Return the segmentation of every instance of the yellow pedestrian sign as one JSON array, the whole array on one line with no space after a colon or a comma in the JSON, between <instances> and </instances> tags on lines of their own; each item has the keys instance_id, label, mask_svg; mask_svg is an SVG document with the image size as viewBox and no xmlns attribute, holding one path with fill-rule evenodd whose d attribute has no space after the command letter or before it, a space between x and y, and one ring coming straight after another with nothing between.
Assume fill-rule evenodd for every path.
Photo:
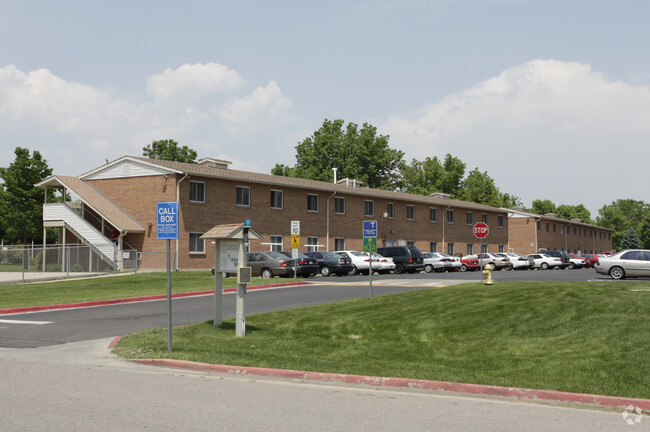
<instances>
[{"instance_id":1,"label":"yellow pedestrian sign","mask_svg":"<svg viewBox=\"0 0 650 432\"><path fill-rule=\"evenodd\" d=\"M298 249L299 247L300 239L300 235L291 234L291 248L294 249Z\"/></svg>"}]
</instances>

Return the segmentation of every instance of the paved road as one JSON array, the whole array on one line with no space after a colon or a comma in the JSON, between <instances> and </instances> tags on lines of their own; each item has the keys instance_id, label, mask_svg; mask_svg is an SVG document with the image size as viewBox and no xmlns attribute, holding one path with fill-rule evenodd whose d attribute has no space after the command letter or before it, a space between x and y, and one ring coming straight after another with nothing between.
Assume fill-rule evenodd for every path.
<instances>
[{"instance_id":1,"label":"paved road","mask_svg":"<svg viewBox=\"0 0 650 432\"><path fill-rule=\"evenodd\" d=\"M531 431L587 431L592 432L646 430L650 427L650 420L644 417L634 429L626 425L621 413L559 407L502 400L475 398L410 390L400 391L351 386L316 384L225 375L210 375L189 371L135 365L113 358L106 348L111 338L28 349L0 348L0 379L2 383L2 403L0 407L2 430L11 431L188 431L361 431L479 431L486 432Z\"/></svg>"}]
</instances>

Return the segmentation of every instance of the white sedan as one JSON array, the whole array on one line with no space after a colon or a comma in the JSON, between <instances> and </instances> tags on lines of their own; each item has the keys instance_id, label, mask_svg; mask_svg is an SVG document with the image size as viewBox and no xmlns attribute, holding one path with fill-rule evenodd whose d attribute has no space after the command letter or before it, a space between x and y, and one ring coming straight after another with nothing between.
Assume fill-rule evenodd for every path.
<instances>
[{"instance_id":1,"label":"white sedan","mask_svg":"<svg viewBox=\"0 0 650 432\"><path fill-rule=\"evenodd\" d=\"M424 260L424 269L427 273L431 273L433 271L439 272L448 271L455 271L460 269L462 265L460 258L443 253L433 252L423 252Z\"/></svg>"},{"instance_id":2,"label":"white sedan","mask_svg":"<svg viewBox=\"0 0 650 432\"><path fill-rule=\"evenodd\" d=\"M613 279L623 279L627 277L646 277L650 276L650 250L634 249L636 250L625 250L617 253L610 256L600 257L598 261L594 266L597 273L608 275Z\"/></svg>"},{"instance_id":3,"label":"white sedan","mask_svg":"<svg viewBox=\"0 0 650 432\"><path fill-rule=\"evenodd\" d=\"M369 273L368 269L370 268L370 259L369 254L351 250L344 251L335 251L335 253L345 258L350 258L353 266L353 270L349 274L355 275L360 273L363 274L367 274ZM373 260L372 265L372 271L374 272L379 270L381 266L380 263Z\"/></svg>"},{"instance_id":4,"label":"white sedan","mask_svg":"<svg viewBox=\"0 0 650 432\"><path fill-rule=\"evenodd\" d=\"M380 265L379 269L375 271L381 274L388 273L395 270L396 266L392 257L385 257L381 255L376 253L372 253L373 265L373 271L375 267L375 262L378 262Z\"/></svg>"},{"instance_id":5,"label":"white sedan","mask_svg":"<svg viewBox=\"0 0 650 432\"><path fill-rule=\"evenodd\" d=\"M545 270L551 268L557 269L562 267L562 262L561 258L553 257L543 253L537 253L535 254L529 254L528 257L532 257L534 261L534 264L532 268L537 269L541 269Z\"/></svg>"}]
</instances>

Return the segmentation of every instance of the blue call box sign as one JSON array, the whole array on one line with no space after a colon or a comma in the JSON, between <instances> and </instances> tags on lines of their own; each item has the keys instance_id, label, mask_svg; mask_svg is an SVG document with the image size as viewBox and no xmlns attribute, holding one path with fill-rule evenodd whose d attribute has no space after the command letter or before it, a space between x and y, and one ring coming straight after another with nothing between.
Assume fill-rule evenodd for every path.
<instances>
[{"instance_id":1,"label":"blue call box sign","mask_svg":"<svg viewBox=\"0 0 650 432\"><path fill-rule=\"evenodd\" d=\"M179 239L178 220L178 202L157 202L157 239Z\"/></svg>"},{"instance_id":2,"label":"blue call box sign","mask_svg":"<svg viewBox=\"0 0 650 432\"><path fill-rule=\"evenodd\" d=\"M363 237L377 237L377 221L363 221Z\"/></svg>"}]
</instances>

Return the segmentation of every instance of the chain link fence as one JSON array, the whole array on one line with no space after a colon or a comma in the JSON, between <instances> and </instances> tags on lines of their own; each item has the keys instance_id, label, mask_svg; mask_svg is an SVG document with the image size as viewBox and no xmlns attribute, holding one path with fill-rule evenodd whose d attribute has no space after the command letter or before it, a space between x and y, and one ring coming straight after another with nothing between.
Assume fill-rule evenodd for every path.
<instances>
[{"instance_id":1,"label":"chain link fence","mask_svg":"<svg viewBox=\"0 0 650 432\"><path fill-rule=\"evenodd\" d=\"M113 256L106 256L90 245L82 244L49 244L44 247L40 245L5 245L0 248L0 272L33 273L100 273L138 272L137 251L133 249L127 249L120 252L117 247L114 247Z\"/></svg>"}]
</instances>

